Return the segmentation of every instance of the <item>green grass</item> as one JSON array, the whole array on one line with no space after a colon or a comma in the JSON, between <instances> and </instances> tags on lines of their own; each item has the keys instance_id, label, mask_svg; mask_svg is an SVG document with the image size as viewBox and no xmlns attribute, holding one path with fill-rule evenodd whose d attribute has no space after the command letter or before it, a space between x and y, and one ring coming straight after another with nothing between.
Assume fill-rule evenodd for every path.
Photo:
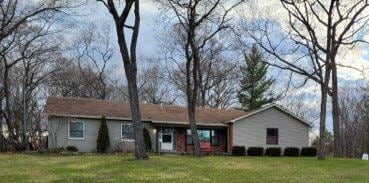
<instances>
[{"instance_id":1,"label":"green grass","mask_svg":"<svg viewBox=\"0 0 369 183\"><path fill-rule=\"evenodd\" d=\"M16 154L0 154L0 182L22 182L24 181L35 182L101 182L105 181L112 182L369 182L369 161L340 159L330 159L323 161L319 161L314 158L293 158L281 157L277 158L257 157L208 156L208 157L197 158L189 156L171 155L161 155L163 156L152 155L148 161L137 161L133 160L132 155L85 155L63 156L30 155Z\"/></svg>"}]
</instances>

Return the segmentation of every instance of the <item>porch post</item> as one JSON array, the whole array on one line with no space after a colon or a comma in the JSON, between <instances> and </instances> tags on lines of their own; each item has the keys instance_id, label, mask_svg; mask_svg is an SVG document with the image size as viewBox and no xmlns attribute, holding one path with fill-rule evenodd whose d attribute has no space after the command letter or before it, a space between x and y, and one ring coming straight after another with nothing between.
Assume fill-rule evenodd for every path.
<instances>
[{"instance_id":1,"label":"porch post","mask_svg":"<svg viewBox=\"0 0 369 183\"><path fill-rule=\"evenodd\" d=\"M228 139L227 137L228 142L227 145L229 154L232 150L233 146L233 123L228 123L228 131L227 135Z\"/></svg>"},{"instance_id":2,"label":"porch post","mask_svg":"<svg viewBox=\"0 0 369 183\"><path fill-rule=\"evenodd\" d=\"M154 129L155 127L156 135L155 134L156 138L155 140L156 142L156 151L158 154L159 150L159 139L157 138L159 138L158 134L159 132L157 127L155 125Z\"/></svg>"},{"instance_id":3,"label":"porch post","mask_svg":"<svg viewBox=\"0 0 369 183\"><path fill-rule=\"evenodd\" d=\"M158 136L159 152L159 155L161 151L162 139L162 126L160 126L160 134Z\"/></svg>"}]
</instances>

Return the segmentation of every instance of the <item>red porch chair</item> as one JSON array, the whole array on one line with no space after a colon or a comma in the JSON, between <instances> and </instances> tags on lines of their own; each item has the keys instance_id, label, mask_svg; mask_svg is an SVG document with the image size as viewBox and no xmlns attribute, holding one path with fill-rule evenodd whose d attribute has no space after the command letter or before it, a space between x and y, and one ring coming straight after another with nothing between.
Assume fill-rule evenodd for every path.
<instances>
[{"instance_id":1,"label":"red porch chair","mask_svg":"<svg viewBox=\"0 0 369 183\"><path fill-rule=\"evenodd\" d=\"M200 147L202 152L206 154L212 154L213 152L213 148L210 142L200 142Z\"/></svg>"}]
</instances>

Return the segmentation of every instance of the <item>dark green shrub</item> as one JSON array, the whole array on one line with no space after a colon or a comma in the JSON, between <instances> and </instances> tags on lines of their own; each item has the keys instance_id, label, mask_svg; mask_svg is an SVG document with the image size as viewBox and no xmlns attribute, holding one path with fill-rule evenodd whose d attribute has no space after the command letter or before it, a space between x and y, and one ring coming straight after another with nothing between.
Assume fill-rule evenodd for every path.
<instances>
[{"instance_id":1,"label":"dark green shrub","mask_svg":"<svg viewBox=\"0 0 369 183\"><path fill-rule=\"evenodd\" d=\"M301 151L301 156L306 156L313 157L317 155L317 149L314 147L303 147Z\"/></svg>"},{"instance_id":2,"label":"dark green shrub","mask_svg":"<svg viewBox=\"0 0 369 183\"><path fill-rule=\"evenodd\" d=\"M267 149L266 147L265 156L270 156L274 157L282 155L281 154L281 148L279 147L268 147Z\"/></svg>"},{"instance_id":3,"label":"dark green shrub","mask_svg":"<svg viewBox=\"0 0 369 183\"><path fill-rule=\"evenodd\" d=\"M97 145L97 152L101 153L105 153L108 148L110 145L109 135L109 131L107 125L106 120L104 116L102 116L100 127L98 132Z\"/></svg>"},{"instance_id":4,"label":"dark green shrub","mask_svg":"<svg viewBox=\"0 0 369 183\"><path fill-rule=\"evenodd\" d=\"M20 144L16 144L13 146L15 151L18 152L22 152L26 150L27 149L27 145L29 144L25 143L27 144L21 143Z\"/></svg>"},{"instance_id":5,"label":"dark green shrub","mask_svg":"<svg viewBox=\"0 0 369 183\"><path fill-rule=\"evenodd\" d=\"M67 151L72 152L78 152L78 149L74 146L67 146L66 149Z\"/></svg>"},{"instance_id":6,"label":"dark green shrub","mask_svg":"<svg viewBox=\"0 0 369 183\"><path fill-rule=\"evenodd\" d=\"M62 148L51 148L47 149L45 153L50 154L59 154L63 152L65 150Z\"/></svg>"},{"instance_id":7,"label":"dark green shrub","mask_svg":"<svg viewBox=\"0 0 369 183\"><path fill-rule=\"evenodd\" d=\"M284 151L284 156L288 156L295 157L299 156L299 150L300 152L299 148L295 147L286 147Z\"/></svg>"},{"instance_id":8,"label":"dark green shrub","mask_svg":"<svg viewBox=\"0 0 369 183\"><path fill-rule=\"evenodd\" d=\"M40 149L35 152L38 154L46 154L47 152L48 151L44 149Z\"/></svg>"},{"instance_id":9,"label":"dark green shrub","mask_svg":"<svg viewBox=\"0 0 369 183\"><path fill-rule=\"evenodd\" d=\"M245 156L246 154L246 150L244 146L234 146L232 150L232 155L237 156Z\"/></svg>"},{"instance_id":10,"label":"dark green shrub","mask_svg":"<svg viewBox=\"0 0 369 183\"><path fill-rule=\"evenodd\" d=\"M149 132L147 129L148 128L144 128L143 130L144 140L147 152L148 151L150 151L152 146L151 139Z\"/></svg>"},{"instance_id":11,"label":"dark green shrub","mask_svg":"<svg viewBox=\"0 0 369 183\"><path fill-rule=\"evenodd\" d=\"M247 150L247 155L252 156L263 156L264 152L264 148L262 147L249 147Z\"/></svg>"}]
</instances>

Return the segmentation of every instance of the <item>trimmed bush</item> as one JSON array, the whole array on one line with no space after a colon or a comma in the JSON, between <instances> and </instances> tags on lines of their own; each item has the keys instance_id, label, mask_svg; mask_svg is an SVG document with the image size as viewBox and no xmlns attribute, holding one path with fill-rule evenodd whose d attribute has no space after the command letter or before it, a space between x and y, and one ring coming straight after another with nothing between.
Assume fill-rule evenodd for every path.
<instances>
[{"instance_id":1,"label":"trimmed bush","mask_svg":"<svg viewBox=\"0 0 369 183\"><path fill-rule=\"evenodd\" d=\"M39 150L38 152L41 154L45 153L48 154L59 154L63 152L65 150L62 148L49 148L45 150Z\"/></svg>"},{"instance_id":2,"label":"trimmed bush","mask_svg":"<svg viewBox=\"0 0 369 183\"><path fill-rule=\"evenodd\" d=\"M97 145L97 152L101 153L105 153L108 147L110 146L109 133L105 117L103 115L102 117L100 127L98 132Z\"/></svg>"},{"instance_id":3,"label":"trimmed bush","mask_svg":"<svg viewBox=\"0 0 369 183\"><path fill-rule=\"evenodd\" d=\"M67 151L72 152L76 152L79 150L74 146L67 146L66 149Z\"/></svg>"},{"instance_id":4,"label":"trimmed bush","mask_svg":"<svg viewBox=\"0 0 369 183\"><path fill-rule=\"evenodd\" d=\"M264 152L264 148L262 147L249 147L247 150L247 154L250 156L263 156Z\"/></svg>"},{"instance_id":5,"label":"trimmed bush","mask_svg":"<svg viewBox=\"0 0 369 183\"><path fill-rule=\"evenodd\" d=\"M246 154L246 150L244 146L234 146L232 150L232 155L237 156L245 156Z\"/></svg>"},{"instance_id":6,"label":"trimmed bush","mask_svg":"<svg viewBox=\"0 0 369 183\"><path fill-rule=\"evenodd\" d=\"M299 148L295 147L286 147L284 151L284 156L288 156L295 157L299 156L299 150L300 152Z\"/></svg>"},{"instance_id":7,"label":"trimmed bush","mask_svg":"<svg viewBox=\"0 0 369 183\"><path fill-rule=\"evenodd\" d=\"M267 156L276 157L281 155L281 148L279 147L268 147L267 149L266 147L265 156Z\"/></svg>"},{"instance_id":8,"label":"trimmed bush","mask_svg":"<svg viewBox=\"0 0 369 183\"><path fill-rule=\"evenodd\" d=\"M317 149L314 147L303 147L301 151L301 156L306 156L313 157L317 155Z\"/></svg>"},{"instance_id":9,"label":"trimmed bush","mask_svg":"<svg viewBox=\"0 0 369 183\"><path fill-rule=\"evenodd\" d=\"M143 130L144 140L147 152L148 151L150 151L152 146L151 139L149 132L147 129L148 128L144 128Z\"/></svg>"}]
</instances>

